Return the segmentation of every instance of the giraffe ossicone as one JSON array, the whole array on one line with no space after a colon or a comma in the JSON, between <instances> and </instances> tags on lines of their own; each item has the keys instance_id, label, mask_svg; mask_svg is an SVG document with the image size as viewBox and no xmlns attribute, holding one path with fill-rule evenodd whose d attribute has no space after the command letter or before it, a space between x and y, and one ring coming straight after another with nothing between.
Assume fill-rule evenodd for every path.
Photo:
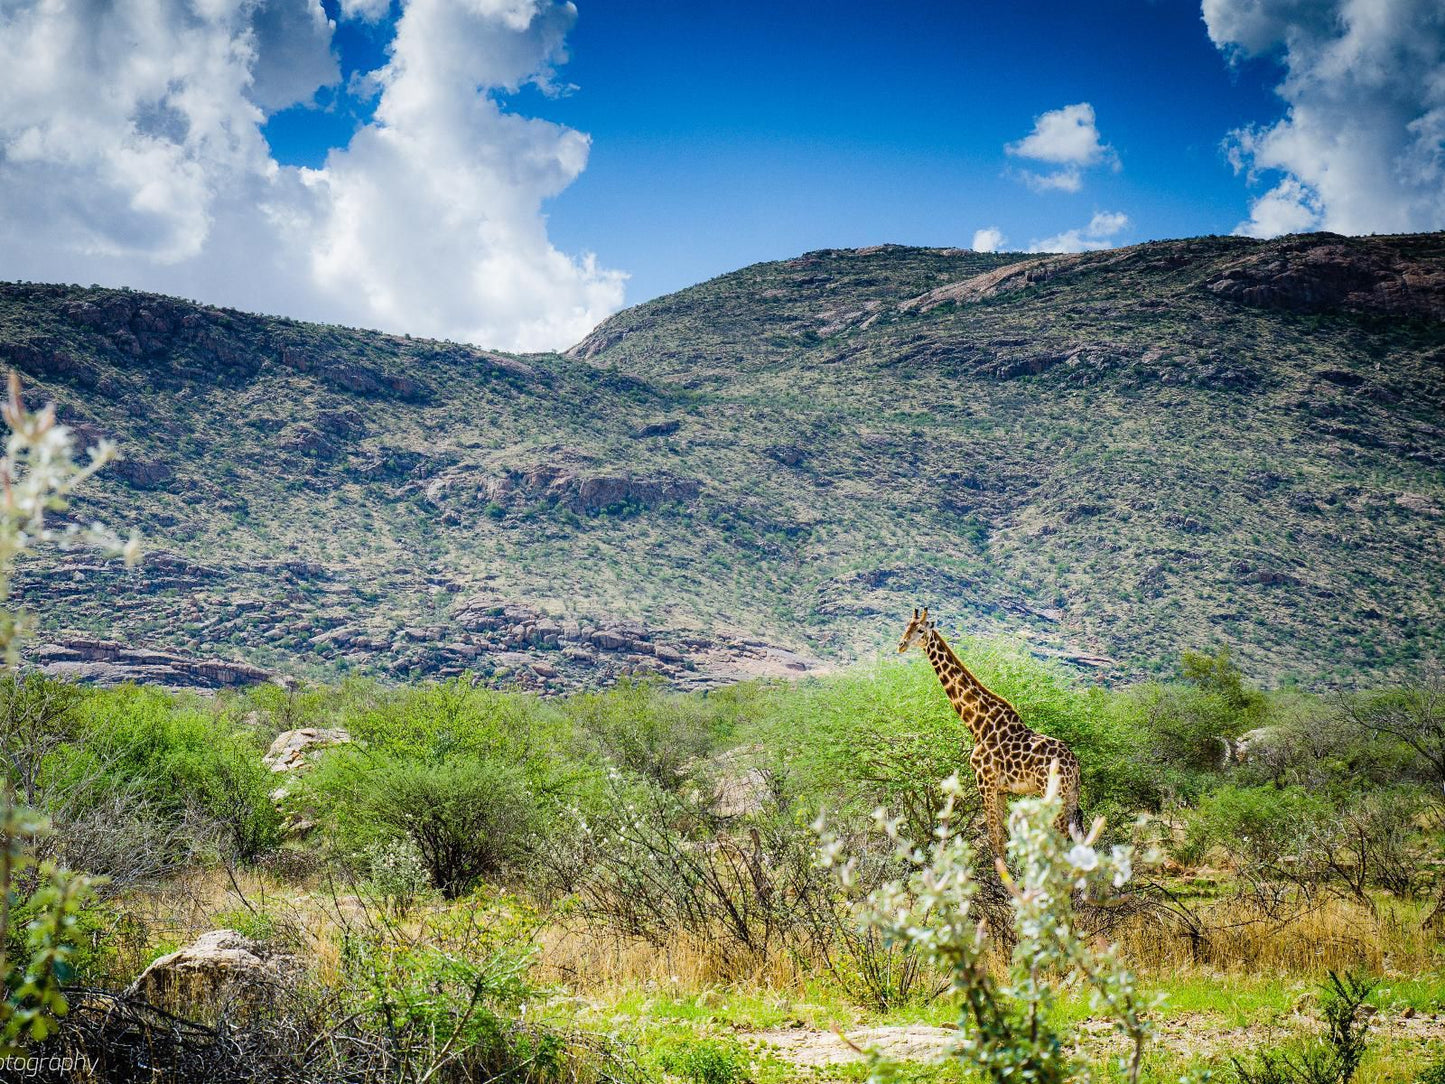
<instances>
[{"instance_id":1,"label":"giraffe ossicone","mask_svg":"<svg viewBox=\"0 0 1445 1084\"><path fill-rule=\"evenodd\" d=\"M974 743L969 759L983 803L990 843L996 857L1002 859L1006 852L1007 799L1010 795L1045 794L1049 786L1051 767L1057 770L1059 793L1064 805L1055 826L1063 833L1083 829L1078 807L1081 775L1078 759L1063 741L1039 733L1024 724L1016 709L1004 698L988 689L960 660L930 620L927 608L916 610L897 648L901 654L916 645L924 650L952 706L973 735Z\"/></svg>"}]
</instances>

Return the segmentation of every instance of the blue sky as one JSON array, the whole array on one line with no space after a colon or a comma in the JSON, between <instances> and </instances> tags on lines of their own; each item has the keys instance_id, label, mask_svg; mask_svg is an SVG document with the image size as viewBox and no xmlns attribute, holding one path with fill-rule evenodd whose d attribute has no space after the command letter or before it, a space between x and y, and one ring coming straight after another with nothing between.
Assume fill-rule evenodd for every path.
<instances>
[{"instance_id":1,"label":"blue sky","mask_svg":"<svg viewBox=\"0 0 1445 1084\"><path fill-rule=\"evenodd\" d=\"M657 0L583 0L555 81L572 88L554 98L530 86L503 98L509 109L561 122L592 137L586 171L547 206L551 238L564 252L594 251L606 265L628 271L627 302L636 303L750 263L815 249L883 243L968 246L977 228L997 226L1015 249L1086 223L1096 211L1122 212L1131 223L1115 240L1128 241L1230 232L1247 213L1250 189L1220 148L1230 130L1278 117L1280 66L1267 58L1230 63L1210 41L1198 7L1178 0L1053 3L682 3ZM1028 134L1037 115L1080 101L1093 104L1101 137L1116 150L1120 168L1092 171L1078 193L1029 191L1003 146ZM265 131L278 160L317 167L369 111L344 94L326 95L328 108L295 107L273 118ZM396 12L379 26L343 23L335 39L344 75L381 66Z\"/></svg>"},{"instance_id":2,"label":"blue sky","mask_svg":"<svg viewBox=\"0 0 1445 1084\"><path fill-rule=\"evenodd\" d=\"M0 277L137 287L250 310L522 350L566 348L617 309L749 264L817 248L896 243L1037 251L1080 251L1206 233L1270 237L1322 228L1351 235L1445 229L1445 5L1438 0L1080 0L1071 3L857 2L570 0L165 0L97 6L0 0Z\"/></svg>"}]
</instances>

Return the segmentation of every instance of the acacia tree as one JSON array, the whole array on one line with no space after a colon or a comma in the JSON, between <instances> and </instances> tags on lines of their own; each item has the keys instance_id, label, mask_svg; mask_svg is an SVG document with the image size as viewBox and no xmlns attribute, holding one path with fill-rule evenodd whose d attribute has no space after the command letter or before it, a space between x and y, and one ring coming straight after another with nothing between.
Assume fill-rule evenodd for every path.
<instances>
[{"instance_id":1,"label":"acacia tree","mask_svg":"<svg viewBox=\"0 0 1445 1084\"><path fill-rule=\"evenodd\" d=\"M1340 696L1339 709L1344 719L1370 736L1399 742L1413 751L1424 769L1433 800L1445 806L1445 668L1436 662L1427 666L1417 679L1396 690L1369 695ZM1445 924L1445 885L1442 885L1436 905L1423 923L1427 926Z\"/></svg>"},{"instance_id":2,"label":"acacia tree","mask_svg":"<svg viewBox=\"0 0 1445 1084\"><path fill-rule=\"evenodd\" d=\"M0 802L0 1054L11 1053L28 1041L44 1039L67 1008L59 979L70 950L69 935L92 887L89 878L36 859L37 845L50 830L45 818L17 802L15 764L7 760ZM46 515L66 509L68 496L115 456L107 441L89 450L85 463L77 462L70 430L57 423L53 405L31 412L24 404L18 377L12 372L0 415L9 431L0 463L0 667L9 678L18 662L20 644L34 626L34 615L12 604L10 589L16 559L47 545L65 548L87 545L122 555L132 565L140 552L136 537L124 544L103 526L51 525Z\"/></svg>"}]
</instances>

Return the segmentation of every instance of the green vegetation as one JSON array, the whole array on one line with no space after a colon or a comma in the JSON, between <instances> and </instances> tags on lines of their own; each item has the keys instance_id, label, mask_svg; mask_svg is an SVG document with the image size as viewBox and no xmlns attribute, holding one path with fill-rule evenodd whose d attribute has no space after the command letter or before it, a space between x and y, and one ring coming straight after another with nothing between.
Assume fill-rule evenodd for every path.
<instances>
[{"instance_id":1,"label":"green vegetation","mask_svg":"<svg viewBox=\"0 0 1445 1084\"><path fill-rule=\"evenodd\" d=\"M81 688L30 670L0 678L0 1045L84 1059L96 1080L246 1080L249 1084L431 1082L771 1084L794 1079L1161 1080L1216 1070L1247 1084L1398 1084L1435 1073L1445 1036L1445 678L1429 660L1439 646L1439 326L1425 275L1444 255L1438 237L1315 241L1212 239L1029 262L940 249L827 252L745 270L615 317L567 356L527 358L230 314L126 292L13 285L0 292L0 354L41 379L81 435L121 432L131 454L83 513L130 512L176 541L133 573L69 553L24 565L22 594L47 603L38 661L79 676L180 676L219 692ZM1056 794L1016 803L1006 864L988 852L962 730L924 661L891 658L820 673L807 656L865 653L920 594L1017 639L955 635L962 657L1035 728L1068 741L1082 765L1086 837L1055 834ZM83 537L41 521L91 469L72 465L64 432L11 394L0 534L0 595L33 542ZM243 663L197 662L216 647L328 680L267 685ZM58 633L61 627L150 638L184 656ZM32 621L6 609L0 648L12 649ZM1355 271L1399 288L1352 293ZM1350 265L1321 286L1319 260Z\"/></svg>"},{"instance_id":2,"label":"green vegetation","mask_svg":"<svg viewBox=\"0 0 1445 1084\"><path fill-rule=\"evenodd\" d=\"M137 689L79 690L35 677L3 687L9 705L53 705L38 749L8 748L9 765L35 763L35 805L55 826L50 852L58 863L109 876L92 904L75 904L73 981L89 987L124 986L147 961L221 925L300 961L289 989L236 1034L247 1058L275 1044L276 1029L342 1030L448 1080L525 1065L537 1081L652 1074L683 1081L766 1084L798 1077L794 1038L821 1049L834 1026L866 1036L920 1028L934 1050L967 1035L989 1066L1030 1065L1054 1080L1092 1063L1107 1080L1140 1038L1139 1080L1160 1080L1207 1068L1252 1073L1336 1064L1309 1032L1276 1033L1330 969L1377 976L1374 1018L1355 1081L1409 1081L1386 1066L1424 1067L1441 1042L1403 1022L1445 1012L1445 963L1436 912L1445 842L1430 760L1380 725L1402 726L1435 700L1425 684L1342 699L1290 690L1231 698L1190 678L1108 692L1009 643L973 640L958 648L1038 728L1071 738L1085 768L1085 818L1109 814L1088 855L1020 822L1010 862L1024 895L1012 897L994 874L965 762L966 740L925 662L912 658L802 681L681 695L653 681L552 699L457 681L390 689L358 680L331 689L259 689L207 698ZM238 766L284 728L344 727L355 740L325 750L310 769L284 777L284 831L266 786L237 786ZM86 763L104 763L92 792L131 795L159 824L111 818L108 852L69 780ZM1071 863L1101 881L1065 920L1032 914L1039 900L1067 901L1052 878ZM1278 742L1226 761L1197 755L1200 717L1213 737L1266 728ZM947 848L916 850L902 839L937 839L938 779L963 769L950 801ZM990 934L955 960L924 935L938 923ZM180 809L149 788L158 769L185 776ZM818 866L820 812L831 836L823 852L850 866L842 884ZM101 864L89 856L139 851L168 854L166 862ZM247 851L232 825L271 823L273 835ZM1128 1051L1111 1044L1111 1009L1127 1003ZM326 1063L280 1069L270 1079L328 1079ZM826 1061L826 1074L855 1080L865 1065ZM892 842L873 823L878 805L897 815ZM1037 942L1062 922L1080 938ZM911 1052L898 1068L904 1079L924 1071ZM970 922L947 920L969 895ZM940 1079L974 1079L965 1068L946 1067ZM1055 983L1076 967L1083 985ZM218 737L202 755L195 735Z\"/></svg>"}]
</instances>

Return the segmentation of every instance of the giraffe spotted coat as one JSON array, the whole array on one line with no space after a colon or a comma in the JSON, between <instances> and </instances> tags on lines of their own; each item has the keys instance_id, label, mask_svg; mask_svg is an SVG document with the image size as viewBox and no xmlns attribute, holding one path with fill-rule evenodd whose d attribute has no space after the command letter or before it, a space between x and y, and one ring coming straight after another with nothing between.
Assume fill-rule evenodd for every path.
<instances>
[{"instance_id":1,"label":"giraffe spotted coat","mask_svg":"<svg viewBox=\"0 0 1445 1084\"><path fill-rule=\"evenodd\" d=\"M983 803L990 844L996 856L1004 857L1006 844L1007 803L1009 795L1044 794L1052 764L1058 764L1063 810L1055 825L1062 832L1082 826L1079 817L1080 767L1077 758L1064 742L1036 732L1023 723L1016 709L1005 699L987 688L967 669L928 618L928 610L916 611L899 645L900 653L917 644L923 648L951 704L975 739L969 759Z\"/></svg>"}]
</instances>

